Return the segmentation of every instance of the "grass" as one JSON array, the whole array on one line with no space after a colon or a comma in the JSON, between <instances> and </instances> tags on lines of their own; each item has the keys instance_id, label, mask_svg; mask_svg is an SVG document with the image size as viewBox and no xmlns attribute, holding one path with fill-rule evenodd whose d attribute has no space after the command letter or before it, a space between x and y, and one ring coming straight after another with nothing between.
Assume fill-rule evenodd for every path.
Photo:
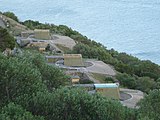
<instances>
[{"instance_id":1,"label":"grass","mask_svg":"<svg viewBox=\"0 0 160 120\"><path fill-rule=\"evenodd\" d=\"M99 83L106 83L105 80L107 76L103 74L95 73L91 73L93 74L93 78L94 78L99 81L101 82Z\"/></svg>"},{"instance_id":2,"label":"grass","mask_svg":"<svg viewBox=\"0 0 160 120\"><path fill-rule=\"evenodd\" d=\"M113 78L113 77L102 74L96 73L92 73L93 76L92 77L99 81L101 82L99 83L113 83L113 80L116 78ZM109 79L106 79L107 78Z\"/></svg>"}]
</instances>

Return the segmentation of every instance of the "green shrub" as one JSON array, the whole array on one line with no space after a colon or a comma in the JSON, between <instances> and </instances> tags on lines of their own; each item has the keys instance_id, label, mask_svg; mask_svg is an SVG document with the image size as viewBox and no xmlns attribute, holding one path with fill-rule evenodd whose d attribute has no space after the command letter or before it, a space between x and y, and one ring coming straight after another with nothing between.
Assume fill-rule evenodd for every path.
<instances>
[{"instance_id":1,"label":"green shrub","mask_svg":"<svg viewBox=\"0 0 160 120\"><path fill-rule=\"evenodd\" d=\"M4 15L18 22L19 22L18 17L12 12L7 11L9 12L4 12L3 15Z\"/></svg>"},{"instance_id":2,"label":"green shrub","mask_svg":"<svg viewBox=\"0 0 160 120\"><path fill-rule=\"evenodd\" d=\"M48 65L46 62L45 57L40 54L36 52L32 52L32 53L28 51L25 51L23 56L19 56L20 59L24 59L28 61L29 62L30 62L34 65L33 67L37 69L40 73L42 77L42 81L47 85L48 89L48 90L52 90L53 88L57 88L64 85L68 84L69 80L68 76L66 76L63 72L63 71L58 68L54 66Z\"/></svg>"},{"instance_id":3,"label":"green shrub","mask_svg":"<svg viewBox=\"0 0 160 120\"><path fill-rule=\"evenodd\" d=\"M7 31L7 30L1 27L0 28L0 51L3 51L7 48L13 49L14 48L16 43L15 42L15 38L14 40L13 36L10 35Z\"/></svg>"},{"instance_id":4,"label":"green shrub","mask_svg":"<svg viewBox=\"0 0 160 120\"><path fill-rule=\"evenodd\" d=\"M80 84L93 84L94 82L88 79L82 80L80 78L80 82L79 80Z\"/></svg>"},{"instance_id":5,"label":"green shrub","mask_svg":"<svg viewBox=\"0 0 160 120\"><path fill-rule=\"evenodd\" d=\"M63 88L61 89L55 90L54 93L46 93L38 92L35 96L34 94L33 98L28 105L29 105L27 109L31 111L33 114L37 115L44 116L46 120L65 120L63 119L72 120L130 120L135 120L135 114L133 110L127 108L122 106L118 101L109 100L97 94L93 95L88 94L87 92L79 89L67 88Z\"/></svg>"},{"instance_id":6,"label":"green shrub","mask_svg":"<svg viewBox=\"0 0 160 120\"><path fill-rule=\"evenodd\" d=\"M49 90L51 90L55 88L57 88L61 86L63 86L67 84L69 84L69 77L65 75L62 71L54 66L46 65L42 66L41 65L41 69L40 67L39 69L42 75L42 80L44 81L47 86Z\"/></svg>"},{"instance_id":7,"label":"green shrub","mask_svg":"<svg viewBox=\"0 0 160 120\"><path fill-rule=\"evenodd\" d=\"M155 87L156 89L156 85L157 85L155 81L152 79L148 77L140 77L138 78L136 84L137 82L136 89L142 90L143 92L147 92L148 94L149 91L154 89Z\"/></svg>"},{"instance_id":8,"label":"green shrub","mask_svg":"<svg viewBox=\"0 0 160 120\"><path fill-rule=\"evenodd\" d=\"M111 77L106 77L105 80L105 82L110 83L114 83L114 79Z\"/></svg>"},{"instance_id":9,"label":"green shrub","mask_svg":"<svg viewBox=\"0 0 160 120\"><path fill-rule=\"evenodd\" d=\"M0 104L5 104L6 102L13 101L17 98L16 97L25 95L26 94L32 95L33 93L43 89L45 89L45 87L43 83L42 82L41 74L38 70L34 68L32 63L30 63L24 59L25 60L21 60L15 57L10 57L8 58L2 55L0 55L0 63L0 86L1 90L0 95Z\"/></svg>"},{"instance_id":10,"label":"green shrub","mask_svg":"<svg viewBox=\"0 0 160 120\"><path fill-rule=\"evenodd\" d=\"M136 83L136 79L133 77L125 73L121 73L116 75L116 80L117 78L120 82L120 86L121 85L128 88L134 89L135 88L137 84Z\"/></svg>"},{"instance_id":11,"label":"green shrub","mask_svg":"<svg viewBox=\"0 0 160 120\"><path fill-rule=\"evenodd\" d=\"M140 117L143 118L150 118L147 120L160 120L160 90L152 90L154 91L150 91L148 95L145 95L144 99L141 100L139 104L140 106L139 110L140 114Z\"/></svg>"},{"instance_id":12,"label":"green shrub","mask_svg":"<svg viewBox=\"0 0 160 120\"><path fill-rule=\"evenodd\" d=\"M39 116L34 116L29 112L24 109L19 105L17 105L13 103L9 103L7 106L3 107L0 113L0 120L44 120L44 118Z\"/></svg>"}]
</instances>

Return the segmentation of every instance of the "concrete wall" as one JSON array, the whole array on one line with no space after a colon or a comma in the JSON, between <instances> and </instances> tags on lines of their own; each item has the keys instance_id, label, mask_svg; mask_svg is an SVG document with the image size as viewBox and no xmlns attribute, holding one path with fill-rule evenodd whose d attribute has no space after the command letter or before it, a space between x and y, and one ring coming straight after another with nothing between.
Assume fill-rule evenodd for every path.
<instances>
[{"instance_id":1,"label":"concrete wall","mask_svg":"<svg viewBox=\"0 0 160 120\"><path fill-rule=\"evenodd\" d=\"M97 87L96 92L101 94L106 97L116 99L120 99L119 88L98 88Z\"/></svg>"},{"instance_id":2,"label":"concrete wall","mask_svg":"<svg viewBox=\"0 0 160 120\"><path fill-rule=\"evenodd\" d=\"M51 39L50 32L49 30L45 30L35 29L34 31L35 37L36 39L49 40Z\"/></svg>"}]
</instances>

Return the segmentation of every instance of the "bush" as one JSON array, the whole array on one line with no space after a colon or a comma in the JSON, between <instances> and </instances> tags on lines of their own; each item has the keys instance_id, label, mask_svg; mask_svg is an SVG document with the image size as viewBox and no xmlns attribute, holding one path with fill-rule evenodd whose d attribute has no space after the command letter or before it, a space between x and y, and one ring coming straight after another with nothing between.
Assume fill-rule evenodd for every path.
<instances>
[{"instance_id":1,"label":"bush","mask_svg":"<svg viewBox=\"0 0 160 120\"><path fill-rule=\"evenodd\" d=\"M139 110L141 118L145 118L146 117L150 119L148 120L160 120L160 90L152 90L154 91L150 91L148 95L145 95L144 99L141 100L139 104L140 106Z\"/></svg>"},{"instance_id":2,"label":"bush","mask_svg":"<svg viewBox=\"0 0 160 120\"><path fill-rule=\"evenodd\" d=\"M114 83L114 79L111 77L106 77L105 80L105 82L110 83Z\"/></svg>"},{"instance_id":3,"label":"bush","mask_svg":"<svg viewBox=\"0 0 160 120\"><path fill-rule=\"evenodd\" d=\"M81 84L93 84L94 82L88 79L81 80L81 78L79 82Z\"/></svg>"},{"instance_id":4,"label":"bush","mask_svg":"<svg viewBox=\"0 0 160 120\"><path fill-rule=\"evenodd\" d=\"M89 94L85 91L79 89L67 88L63 88L61 89L55 90L54 93L46 93L38 92L35 96L34 94L33 98L28 105L28 110L32 111L32 113L36 115L45 116L45 119L48 120L54 119L57 120L65 120L63 119L72 120L126 120L130 119L131 120L135 120L135 114L132 110L122 106L119 102L115 101L109 100L99 95L91 95Z\"/></svg>"},{"instance_id":5,"label":"bush","mask_svg":"<svg viewBox=\"0 0 160 120\"><path fill-rule=\"evenodd\" d=\"M15 44L15 40L7 31L7 30L1 27L0 28L0 51L3 51L7 48L13 49L14 48L16 43Z\"/></svg>"},{"instance_id":6,"label":"bush","mask_svg":"<svg viewBox=\"0 0 160 120\"><path fill-rule=\"evenodd\" d=\"M136 79L133 77L125 73L121 73L116 75L116 80L117 78L120 82L120 86L121 85L128 88L133 89L136 87Z\"/></svg>"},{"instance_id":7,"label":"bush","mask_svg":"<svg viewBox=\"0 0 160 120\"><path fill-rule=\"evenodd\" d=\"M28 51L25 51L23 56L19 56L20 59L24 59L28 61L29 62L30 62L34 65L33 67L37 69L40 73L42 77L42 81L47 85L49 91L50 90L54 90L52 89L57 88L64 85L68 84L69 80L68 76L67 76L58 68L54 66L48 65L45 60L44 56L43 56L40 54L34 51L34 53L32 50L32 53Z\"/></svg>"},{"instance_id":8,"label":"bush","mask_svg":"<svg viewBox=\"0 0 160 120\"><path fill-rule=\"evenodd\" d=\"M3 15L4 15L18 22L19 22L18 17L12 12L4 12Z\"/></svg>"},{"instance_id":9,"label":"bush","mask_svg":"<svg viewBox=\"0 0 160 120\"><path fill-rule=\"evenodd\" d=\"M0 95L0 107L1 105L1 104L5 104L6 102L13 101L17 98L15 97L26 95L24 94L32 95L33 93L43 89L45 89L45 87L43 83L42 82L41 74L38 70L33 67L33 64L25 60L21 60L15 57L12 57L8 58L2 55L0 55L0 86L1 90Z\"/></svg>"},{"instance_id":10,"label":"bush","mask_svg":"<svg viewBox=\"0 0 160 120\"><path fill-rule=\"evenodd\" d=\"M148 77L139 77L137 80L136 90L137 89L144 91L142 92L147 92L148 94L149 91L154 89L155 87L156 89L156 82L152 79Z\"/></svg>"},{"instance_id":11,"label":"bush","mask_svg":"<svg viewBox=\"0 0 160 120\"><path fill-rule=\"evenodd\" d=\"M159 88L159 84L154 81L155 80L148 77L142 77L132 76L125 73L119 73L121 74L117 74L116 77L120 82L120 86L121 85L128 88L133 89L137 89L147 93L151 90L158 88Z\"/></svg>"},{"instance_id":12,"label":"bush","mask_svg":"<svg viewBox=\"0 0 160 120\"><path fill-rule=\"evenodd\" d=\"M67 84L69 84L69 77L65 75L62 71L54 66L44 65L45 66L41 66L41 68L39 68L40 71L42 75L42 79L45 83L47 86L49 90L51 90L55 88L57 88L61 86L63 86Z\"/></svg>"},{"instance_id":13,"label":"bush","mask_svg":"<svg viewBox=\"0 0 160 120\"><path fill-rule=\"evenodd\" d=\"M13 103L9 103L7 106L3 107L1 112L0 113L0 120L44 120L44 118L39 116L34 116L29 112L24 109L19 105L17 105Z\"/></svg>"}]
</instances>

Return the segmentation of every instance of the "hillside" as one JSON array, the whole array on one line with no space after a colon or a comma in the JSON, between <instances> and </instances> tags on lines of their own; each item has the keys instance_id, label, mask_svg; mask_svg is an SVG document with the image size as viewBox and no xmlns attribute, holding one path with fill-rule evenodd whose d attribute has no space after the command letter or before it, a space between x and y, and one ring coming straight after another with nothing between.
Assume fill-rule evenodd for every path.
<instances>
[{"instance_id":1,"label":"hillside","mask_svg":"<svg viewBox=\"0 0 160 120\"><path fill-rule=\"evenodd\" d=\"M72 120L151 120L149 119L159 120L160 112L159 106L160 92L160 67L156 64L149 61L143 61L125 53L119 53L113 49L109 50L104 46L102 44L90 39L76 31L63 25L45 24L30 20L19 23L7 17L3 16L9 23L8 31L13 34L8 34L6 29L1 28L0 35L0 40L2 48L7 48L10 43L7 43L6 40L14 41L13 36L19 35L22 31L38 29L49 29L52 34L58 34L59 37L66 36L73 39L76 43L73 46L71 42L68 47L73 49L65 49L63 52L73 54L82 54L83 57L87 59L95 59L98 61L91 61L94 65L88 68L92 74L93 72L93 77L99 77L98 71L104 75L107 71L108 66L113 71L109 71L112 76L99 76L106 82L115 82L116 79L120 83L121 87L133 89L137 90L141 94L138 90L144 91L147 95L139 102L137 110L125 107L117 100L114 100L97 93L93 94L89 93L86 89L77 88L71 85L70 77L65 74L66 71L60 69L53 65L47 64L45 59L44 54L38 52L34 49L19 48L21 52L18 51L14 54L6 56L0 52L0 85L1 89L0 96L0 119L5 120L5 119L12 120L16 119L33 120L65 120L63 119ZM135 95L135 91L127 90ZM113 66L117 72L116 73L110 66ZM126 104L130 104L129 100ZM8 48L13 49L13 46ZM55 55L52 52L51 55ZM100 70L96 69L99 67Z\"/></svg>"},{"instance_id":2,"label":"hillside","mask_svg":"<svg viewBox=\"0 0 160 120\"><path fill-rule=\"evenodd\" d=\"M57 26L53 24L45 24L37 22L38 21L27 20L22 23L31 29L37 28L50 29L50 31L54 34L64 35L69 37L75 40L77 44L74 46L72 51L66 51L66 53L72 53L81 54L85 58L97 59L102 61L113 66L121 74L118 74L116 78L120 81L121 85L128 88L137 89L141 90L145 92L148 92L153 89L159 88L159 84L155 84L160 76L160 66L148 60L141 60L125 53L119 53L119 52L114 50L114 49L109 50L104 46L100 43L97 43L96 41L88 39L87 37L82 35L78 32L66 26L62 25ZM144 81L147 84L143 84Z\"/></svg>"},{"instance_id":3,"label":"hillside","mask_svg":"<svg viewBox=\"0 0 160 120\"><path fill-rule=\"evenodd\" d=\"M18 35L23 31L25 31L30 30L25 26L10 18L5 16L6 15L0 14L0 16L2 16L2 17L1 19L0 17L1 21L3 18L3 20L7 26L7 23L9 25L8 28L12 33L14 35Z\"/></svg>"}]
</instances>

